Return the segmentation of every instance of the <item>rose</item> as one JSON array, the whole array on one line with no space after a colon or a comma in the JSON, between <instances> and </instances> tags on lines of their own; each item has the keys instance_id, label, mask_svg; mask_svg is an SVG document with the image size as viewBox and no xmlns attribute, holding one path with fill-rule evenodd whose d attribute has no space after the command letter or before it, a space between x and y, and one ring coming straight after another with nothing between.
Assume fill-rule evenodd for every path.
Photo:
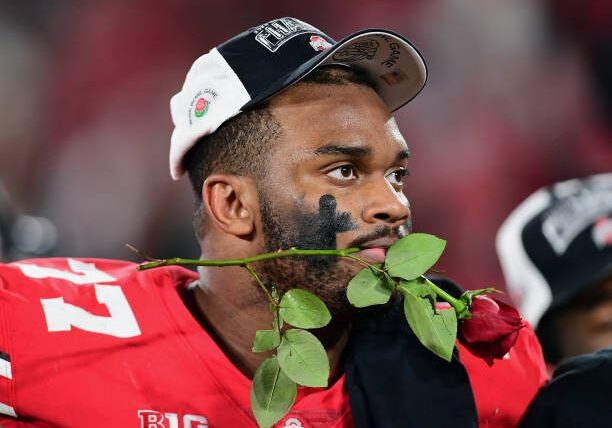
<instances>
[{"instance_id":1,"label":"rose","mask_svg":"<svg viewBox=\"0 0 612 428\"><path fill-rule=\"evenodd\" d=\"M504 357L516 342L519 332L525 325L517 310L513 307L496 299L479 295L474 297L469 309L472 316L461 320L458 337L461 343L475 354L484 359L489 365L493 365L493 359L500 359Z\"/></svg>"}]
</instances>

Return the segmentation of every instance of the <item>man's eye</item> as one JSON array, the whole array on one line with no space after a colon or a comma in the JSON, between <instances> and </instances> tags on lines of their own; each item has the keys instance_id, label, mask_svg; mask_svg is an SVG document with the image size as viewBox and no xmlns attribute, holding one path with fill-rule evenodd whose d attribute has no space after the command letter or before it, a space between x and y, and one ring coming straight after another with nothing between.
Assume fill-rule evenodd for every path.
<instances>
[{"instance_id":1,"label":"man's eye","mask_svg":"<svg viewBox=\"0 0 612 428\"><path fill-rule=\"evenodd\" d=\"M335 179L340 180L352 180L357 178L355 168L350 165L342 165L335 168L327 173L327 175Z\"/></svg>"},{"instance_id":2,"label":"man's eye","mask_svg":"<svg viewBox=\"0 0 612 428\"><path fill-rule=\"evenodd\" d=\"M405 178L408 174L408 170L404 168L400 168L392 171L388 173L386 177L390 184L391 184L395 186L401 186L404 184Z\"/></svg>"}]
</instances>

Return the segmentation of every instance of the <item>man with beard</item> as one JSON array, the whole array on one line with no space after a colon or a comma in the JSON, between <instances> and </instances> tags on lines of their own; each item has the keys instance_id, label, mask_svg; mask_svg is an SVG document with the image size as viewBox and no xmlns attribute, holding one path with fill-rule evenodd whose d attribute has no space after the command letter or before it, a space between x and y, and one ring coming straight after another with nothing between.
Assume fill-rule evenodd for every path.
<instances>
[{"instance_id":1,"label":"man with beard","mask_svg":"<svg viewBox=\"0 0 612 428\"><path fill-rule=\"evenodd\" d=\"M337 42L310 25L293 18L283 18L255 27L218 46L195 61L180 92L171 99L174 126L169 159L174 179L187 171L198 202L193 224L205 259L236 259L287 248L333 249L360 246L359 258L371 263L383 262L388 246L410 231L410 211L403 187L409 150L390 112L410 101L424 86L426 70L421 56L406 39L386 30L365 30ZM5 427L24 426L100 427L104 426L177 427L255 427L249 400L250 380L267 354L252 352L254 332L271 328L273 321L267 297L244 267L201 267L198 274L174 266L136 273L135 265L119 261L58 259L26 261L1 268L0 369L0 421ZM345 297L348 280L364 267L354 261L321 256L269 260L251 265L268 290L306 289L321 297L332 311L332 321L327 327L314 331L324 344L331 367L328 388L300 388L290 410L275 427L458 426L514 426L545 377L539 346L529 328L521 329L514 349L491 366L461 346L448 364L420 345L393 303L381 310L355 313Z\"/></svg>"}]
</instances>

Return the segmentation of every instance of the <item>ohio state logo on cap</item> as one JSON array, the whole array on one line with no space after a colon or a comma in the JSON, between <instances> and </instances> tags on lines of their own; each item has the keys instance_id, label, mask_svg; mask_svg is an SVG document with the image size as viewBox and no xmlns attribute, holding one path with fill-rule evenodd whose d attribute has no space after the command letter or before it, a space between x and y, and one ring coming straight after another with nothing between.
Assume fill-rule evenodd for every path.
<instances>
[{"instance_id":1,"label":"ohio state logo on cap","mask_svg":"<svg viewBox=\"0 0 612 428\"><path fill-rule=\"evenodd\" d=\"M309 43L312 48L316 51L320 52L324 51L332 46L332 44L323 38L323 37L315 35L311 35L310 38Z\"/></svg>"}]
</instances>

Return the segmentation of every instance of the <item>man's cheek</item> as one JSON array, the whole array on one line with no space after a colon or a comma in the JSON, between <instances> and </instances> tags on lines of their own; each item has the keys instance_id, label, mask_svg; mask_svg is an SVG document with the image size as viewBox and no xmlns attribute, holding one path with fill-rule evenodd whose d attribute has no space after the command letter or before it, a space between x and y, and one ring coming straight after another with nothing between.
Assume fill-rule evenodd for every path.
<instances>
[{"instance_id":1,"label":"man's cheek","mask_svg":"<svg viewBox=\"0 0 612 428\"><path fill-rule=\"evenodd\" d=\"M303 213L299 215L298 224L300 248L309 248L336 249L336 238L338 233L354 230L358 227L350 213L342 211L338 212L336 199L333 195L325 194L319 197L318 206L318 211L315 213Z\"/></svg>"},{"instance_id":2,"label":"man's cheek","mask_svg":"<svg viewBox=\"0 0 612 428\"><path fill-rule=\"evenodd\" d=\"M322 222L327 225L329 232L336 234L353 230L356 230L358 227L350 211L343 211L338 208L338 203L335 197L326 193L325 195L321 196L319 200L319 216Z\"/></svg>"}]
</instances>

